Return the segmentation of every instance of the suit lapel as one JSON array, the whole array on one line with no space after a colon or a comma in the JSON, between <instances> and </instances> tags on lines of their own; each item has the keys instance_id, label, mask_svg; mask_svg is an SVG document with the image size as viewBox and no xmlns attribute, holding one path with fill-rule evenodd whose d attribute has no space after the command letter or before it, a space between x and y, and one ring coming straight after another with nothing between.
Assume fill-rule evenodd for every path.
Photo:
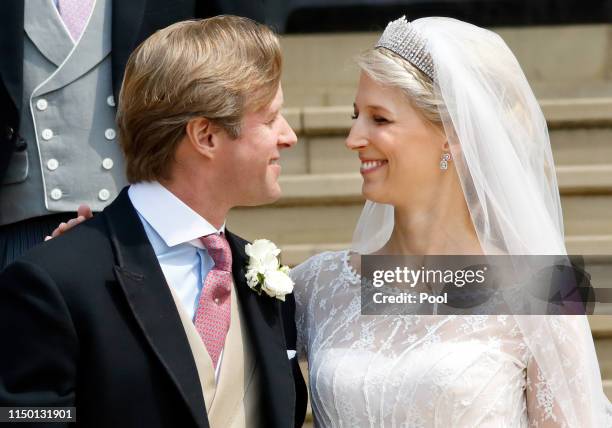
<instances>
[{"instance_id":1,"label":"suit lapel","mask_svg":"<svg viewBox=\"0 0 612 428\"><path fill-rule=\"evenodd\" d=\"M106 30L111 28L111 0L99 0L95 2L91 15L82 35L76 46L72 45L70 51L66 57L62 59L62 65L51 78L35 91L35 95L41 95L58 89L69 84L82 76L102 61L111 52L111 39L107 34ZM61 19L51 3L50 7L57 16L57 20ZM36 46L43 46L45 45L40 43ZM47 53L51 50L47 48Z\"/></svg>"},{"instance_id":2,"label":"suit lapel","mask_svg":"<svg viewBox=\"0 0 612 428\"><path fill-rule=\"evenodd\" d=\"M26 33L32 42L44 57L45 57L57 67L59 67L69 55L73 48L74 44L64 25L57 9L53 3L49 1L42 2L25 2L24 18L24 28Z\"/></svg>"},{"instance_id":3,"label":"suit lapel","mask_svg":"<svg viewBox=\"0 0 612 428\"><path fill-rule=\"evenodd\" d=\"M156 257L136 212L129 198L125 187L115 201L104 211L107 221L117 261L115 268L115 274L131 310L152 350L168 373L187 405L197 426L208 427L208 423L204 401L196 367L190 347L172 296Z\"/></svg>"},{"instance_id":4,"label":"suit lapel","mask_svg":"<svg viewBox=\"0 0 612 428\"><path fill-rule=\"evenodd\" d=\"M280 301L265 295L259 296L247 286L245 275L248 258L245 252L245 246L247 242L226 230L226 235L232 251L233 263L232 269L238 297L240 301L245 320L261 369L265 397L260 401L267 406L267 417L271 425L287 427L294 425L294 421L296 394L292 371L286 352L286 347L281 315Z\"/></svg>"}]
</instances>

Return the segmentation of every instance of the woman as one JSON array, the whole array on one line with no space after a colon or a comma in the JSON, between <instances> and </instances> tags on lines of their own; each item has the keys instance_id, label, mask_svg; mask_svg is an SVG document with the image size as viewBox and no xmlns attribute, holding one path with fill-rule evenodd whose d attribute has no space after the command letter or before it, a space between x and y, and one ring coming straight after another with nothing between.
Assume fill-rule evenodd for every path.
<instances>
[{"instance_id":1,"label":"woman","mask_svg":"<svg viewBox=\"0 0 612 428\"><path fill-rule=\"evenodd\" d=\"M585 316L361 316L359 262L361 254L448 255L477 254L539 255L565 254L561 207L545 119L517 61L503 41L494 33L459 21L443 18L425 18L409 23L403 18L390 23L375 47L357 59L362 70L355 102L354 122L345 145L360 157L366 205L357 226L351 250L316 255L293 270L300 342L308 359L313 414L317 426L498 427L612 427L608 399L603 395L600 374L588 323Z\"/></svg>"}]
</instances>

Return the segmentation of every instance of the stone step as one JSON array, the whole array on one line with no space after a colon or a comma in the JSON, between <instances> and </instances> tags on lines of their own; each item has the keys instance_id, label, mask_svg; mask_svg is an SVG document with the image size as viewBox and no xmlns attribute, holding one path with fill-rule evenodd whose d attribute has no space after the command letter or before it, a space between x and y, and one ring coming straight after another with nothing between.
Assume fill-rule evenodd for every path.
<instances>
[{"instance_id":1,"label":"stone step","mask_svg":"<svg viewBox=\"0 0 612 428\"><path fill-rule=\"evenodd\" d=\"M562 99L542 100L541 105L549 124L551 143L556 166L593 165L612 164L612 98L591 99ZM282 152L283 174L326 173L356 172L359 165L356 154L345 147L344 141L349 132L351 123L352 106L337 106L335 107L308 107L285 109L286 117L299 136L299 143L291 150Z\"/></svg>"},{"instance_id":2,"label":"stone step","mask_svg":"<svg viewBox=\"0 0 612 428\"><path fill-rule=\"evenodd\" d=\"M261 207L238 208L232 211L228 218L228 227L250 239L266 237L282 245L345 243L351 241L353 231L363 207L363 199L360 192L362 178L357 174L307 174L303 175L287 175L280 178L284 196L275 204ZM573 245L582 253L602 252L612 254L612 247L608 246L607 238L602 241L598 237L612 235L612 166L559 168L559 179L562 197L565 231L568 236L568 245Z\"/></svg>"},{"instance_id":3,"label":"stone step","mask_svg":"<svg viewBox=\"0 0 612 428\"><path fill-rule=\"evenodd\" d=\"M612 400L612 316L590 316L589 321L595 343L596 351L600 365L601 375L604 380L604 388L609 398Z\"/></svg>"},{"instance_id":4,"label":"stone step","mask_svg":"<svg viewBox=\"0 0 612 428\"><path fill-rule=\"evenodd\" d=\"M612 125L612 96L607 97L600 97L552 98L538 99L549 128L554 129L565 129L589 127L608 127ZM351 128L353 111L352 100L348 103L329 106L305 105L284 108L283 112L295 131L307 135L327 135L342 134Z\"/></svg>"},{"instance_id":5,"label":"stone step","mask_svg":"<svg viewBox=\"0 0 612 428\"><path fill-rule=\"evenodd\" d=\"M507 28L492 28L504 39L519 61L534 91L539 98L612 97L612 64L609 59L609 53L612 49L612 25L572 25L562 26ZM364 33L349 33L294 35L282 36L281 43L284 55L283 83L286 106L311 106L352 105L359 72L354 61L356 55L373 46L379 36L379 32Z\"/></svg>"},{"instance_id":6,"label":"stone step","mask_svg":"<svg viewBox=\"0 0 612 428\"><path fill-rule=\"evenodd\" d=\"M301 205L311 205L329 200L348 201L362 201L361 191L362 177L354 168L354 172L335 173L337 172L304 174L283 174L280 178L280 183L283 191L282 197L274 206ZM612 195L612 163L597 165L561 165L556 168L558 184L561 195Z\"/></svg>"}]
</instances>

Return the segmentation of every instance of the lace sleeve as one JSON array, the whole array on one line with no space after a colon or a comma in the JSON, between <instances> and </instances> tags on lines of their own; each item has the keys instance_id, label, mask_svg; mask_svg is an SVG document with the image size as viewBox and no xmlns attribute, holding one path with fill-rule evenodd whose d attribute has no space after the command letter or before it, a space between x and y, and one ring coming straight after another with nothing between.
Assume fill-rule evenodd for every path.
<instances>
[{"instance_id":1,"label":"lace sleeve","mask_svg":"<svg viewBox=\"0 0 612 428\"><path fill-rule=\"evenodd\" d=\"M544 428L577 426L593 428L598 427L612 428L612 408L600 387L594 388L588 384L587 378L581 376L581 361L565 359L565 365L575 365L576 377L566 380L572 393L572 403L560 403L552 385L545 377L536 360L532 356L527 366L527 376L526 399L530 427ZM574 410L574 415L567 412L570 408ZM563 359L564 353L562 349L559 356ZM574 424L578 421L579 425Z\"/></svg>"},{"instance_id":2,"label":"lace sleeve","mask_svg":"<svg viewBox=\"0 0 612 428\"><path fill-rule=\"evenodd\" d=\"M564 418L554 398L554 394L550 385L546 380L537 363L534 358L531 358L527 367L527 376L526 397L529 420L529 426L538 428L559 427L567 426L564 422Z\"/></svg>"},{"instance_id":3,"label":"lace sleeve","mask_svg":"<svg viewBox=\"0 0 612 428\"><path fill-rule=\"evenodd\" d=\"M314 256L292 269L290 275L295 284L294 289L294 294L296 305L295 318L297 333L297 350L298 358L303 359L307 359L308 353L309 325L311 321L308 316L308 308L311 303L312 290L315 286L316 280L320 266L320 256Z\"/></svg>"}]
</instances>

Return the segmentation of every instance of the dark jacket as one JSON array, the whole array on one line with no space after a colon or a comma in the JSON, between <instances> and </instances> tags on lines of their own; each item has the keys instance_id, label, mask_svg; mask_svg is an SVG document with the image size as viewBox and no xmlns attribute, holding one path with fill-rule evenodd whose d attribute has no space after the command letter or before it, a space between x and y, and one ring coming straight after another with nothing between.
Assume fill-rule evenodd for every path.
<instances>
[{"instance_id":1,"label":"dark jacket","mask_svg":"<svg viewBox=\"0 0 612 428\"><path fill-rule=\"evenodd\" d=\"M208 427L205 405L193 356L175 305L159 264L125 188L114 202L99 215L61 236L36 247L0 274L0 334L3 344L0 354L0 406L77 406L77 424L88 427ZM245 271L248 260L244 250L246 241L228 231L227 236L232 250L234 282L262 375L262 414L268 427L302 426L306 407L306 389L296 359L288 360L286 349L296 349L296 334L293 320L294 302L291 294L285 303L265 295L259 296L246 285Z\"/></svg>"}]
</instances>

